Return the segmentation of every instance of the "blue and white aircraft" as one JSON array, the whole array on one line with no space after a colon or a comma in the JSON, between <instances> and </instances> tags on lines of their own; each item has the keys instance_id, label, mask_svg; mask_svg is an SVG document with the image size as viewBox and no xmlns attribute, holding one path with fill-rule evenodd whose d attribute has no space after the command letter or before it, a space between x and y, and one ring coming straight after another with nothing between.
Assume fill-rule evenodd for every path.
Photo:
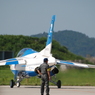
<instances>
[{"instance_id":1,"label":"blue and white aircraft","mask_svg":"<svg viewBox=\"0 0 95 95\"><path fill-rule=\"evenodd\" d=\"M21 50L18 54L16 58L13 58L0 61L0 66L6 65L10 65L10 68L14 75L14 80L11 80L10 83L10 87L13 88L16 83L17 87L20 87L20 81L21 83L22 79L32 77L39 75L38 74L36 70L36 68L40 66L43 62L44 57L45 58L48 58L49 62L48 60L48 63L51 69L50 72L51 76L53 76L59 72L59 71L56 66L57 64L62 65L68 65L80 67L87 68L95 68L95 65L83 64L79 63L71 62L66 61L57 59L53 57L51 53L52 43L52 35L54 27L55 18L55 14L54 16L53 14L50 26L50 28L47 39L46 45L44 49L39 52L36 51L30 48L25 48ZM58 82L54 82L53 80L50 81L57 85L58 88L61 88L61 82L59 79Z\"/></svg>"}]
</instances>

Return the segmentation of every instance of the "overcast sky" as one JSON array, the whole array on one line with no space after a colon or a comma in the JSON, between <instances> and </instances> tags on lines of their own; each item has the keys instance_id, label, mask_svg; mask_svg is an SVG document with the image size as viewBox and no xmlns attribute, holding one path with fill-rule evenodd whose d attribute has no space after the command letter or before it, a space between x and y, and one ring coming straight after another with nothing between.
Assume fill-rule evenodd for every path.
<instances>
[{"instance_id":1,"label":"overcast sky","mask_svg":"<svg viewBox=\"0 0 95 95\"><path fill-rule=\"evenodd\" d=\"M29 35L41 33L46 32L48 32L50 25L50 23L52 15L56 15L56 18L54 31L63 30L72 30L80 32L85 34L90 37L95 37L95 0L0 0L0 34L4 34L19 35Z\"/></svg>"}]
</instances>

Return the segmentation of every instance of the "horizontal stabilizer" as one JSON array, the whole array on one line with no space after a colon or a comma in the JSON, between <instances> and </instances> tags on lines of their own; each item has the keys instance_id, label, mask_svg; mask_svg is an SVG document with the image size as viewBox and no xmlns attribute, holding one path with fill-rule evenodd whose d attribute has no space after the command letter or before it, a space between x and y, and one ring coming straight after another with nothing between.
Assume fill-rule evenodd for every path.
<instances>
[{"instance_id":1,"label":"horizontal stabilizer","mask_svg":"<svg viewBox=\"0 0 95 95\"><path fill-rule=\"evenodd\" d=\"M95 68L95 65L84 64L75 62L71 62L62 60L57 60L57 64L61 65L65 65L78 67L87 68Z\"/></svg>"}]
</instances>

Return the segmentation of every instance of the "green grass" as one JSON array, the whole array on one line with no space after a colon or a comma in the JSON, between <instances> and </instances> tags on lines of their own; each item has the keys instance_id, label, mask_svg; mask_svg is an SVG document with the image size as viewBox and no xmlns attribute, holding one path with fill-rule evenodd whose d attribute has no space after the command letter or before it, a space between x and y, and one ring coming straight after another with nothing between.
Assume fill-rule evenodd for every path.
<instances>
[{"instance_id":1,"label":"green grass","mask_svg":"<svg viewBox=\"0 0 95 95\"><path fill-rule=\"evenodd\" d=\"M71 69L69 70L68 70L64 72L60 72L57 76L60 80L61 78L62 84L63 85L70 86L68 85L73 86L95 86L95 69Z\"/></svg>"},{"instance_id":2,"label":"green grass","mask_svg":"<svg viewBox=\"0 0 95 95\"><path fill-rule=\"evenodd\" d=\"M95 69L69 69L69 70L62 72L62 71L57 74L57 79L60 79L62 81L62 85L65 86L95 86ZM10 81L10 80L14 78L14 76L11 71L11 69L10 71L8 67L7 69L0 69L0 85L9 85ZM41 80L39 78L35 77L30 77L32 78L25 79L20 83L23 85L40 85ZM54 85L52 84L51 84L49 85Z\"/></svg>"},{"instance_id":3,"label":"green grass","mask_svg":"<svg viewBox=\"0 0 95 95\"><path fill-rule=\"evenodd\" d=\"M10 70L6 69L8 70L0 70L0 85L4 85L9 84L9 83L11 79L12 77L13 79L13 76Z\"/></svg>"},{"instance_id":4,"label":"green grass","mask_svg":"<svg viewBox=\"0 0 95 95\"><path fill-rule=\"evenodd\" d=\"M13 74L9 68L4 68L6 69L0 69L0 85L9 85L10 81L10 80L14 79L14 75ZM30 78L26 78L22 80L21 84L24 85L40 85L40 79L36 77L32 77Z\"/></svg>"}]
</instances>

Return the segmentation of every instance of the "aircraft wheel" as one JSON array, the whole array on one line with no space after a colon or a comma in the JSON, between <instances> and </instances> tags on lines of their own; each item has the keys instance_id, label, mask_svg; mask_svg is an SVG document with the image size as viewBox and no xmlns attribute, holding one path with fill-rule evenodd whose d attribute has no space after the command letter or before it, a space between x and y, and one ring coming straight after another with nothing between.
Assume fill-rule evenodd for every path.
<instances>
[{"instance_id":1,"label":"aircraft wheel","mask_svg":"<svg viewBox=\"0 0 95 95\"><path fill-rule=\"evenodd\" d=\"M62 81L58 80L57 85L58 88L61 88L61 82Z\"/></svg>"},{"instance_id":2,"label":"aircraft wheel","mask_svg":"<svg viewBox=\"0 0 95 95\"><path fill-rule=\"evenodd\" d=\"M16 85L18 87L20 87L20 82L17 82Z\"/></svg>"},{"instance_id":3,"label":"aircraft wheel","mask_svg":"<svg viewBox=\"0 0 95 95\"><path fill-rule=\"evenodd\" d=\"M13 88L15 84L14 80L11 80L10 83L10 88Z\"/></svg>"}]
</instances>

